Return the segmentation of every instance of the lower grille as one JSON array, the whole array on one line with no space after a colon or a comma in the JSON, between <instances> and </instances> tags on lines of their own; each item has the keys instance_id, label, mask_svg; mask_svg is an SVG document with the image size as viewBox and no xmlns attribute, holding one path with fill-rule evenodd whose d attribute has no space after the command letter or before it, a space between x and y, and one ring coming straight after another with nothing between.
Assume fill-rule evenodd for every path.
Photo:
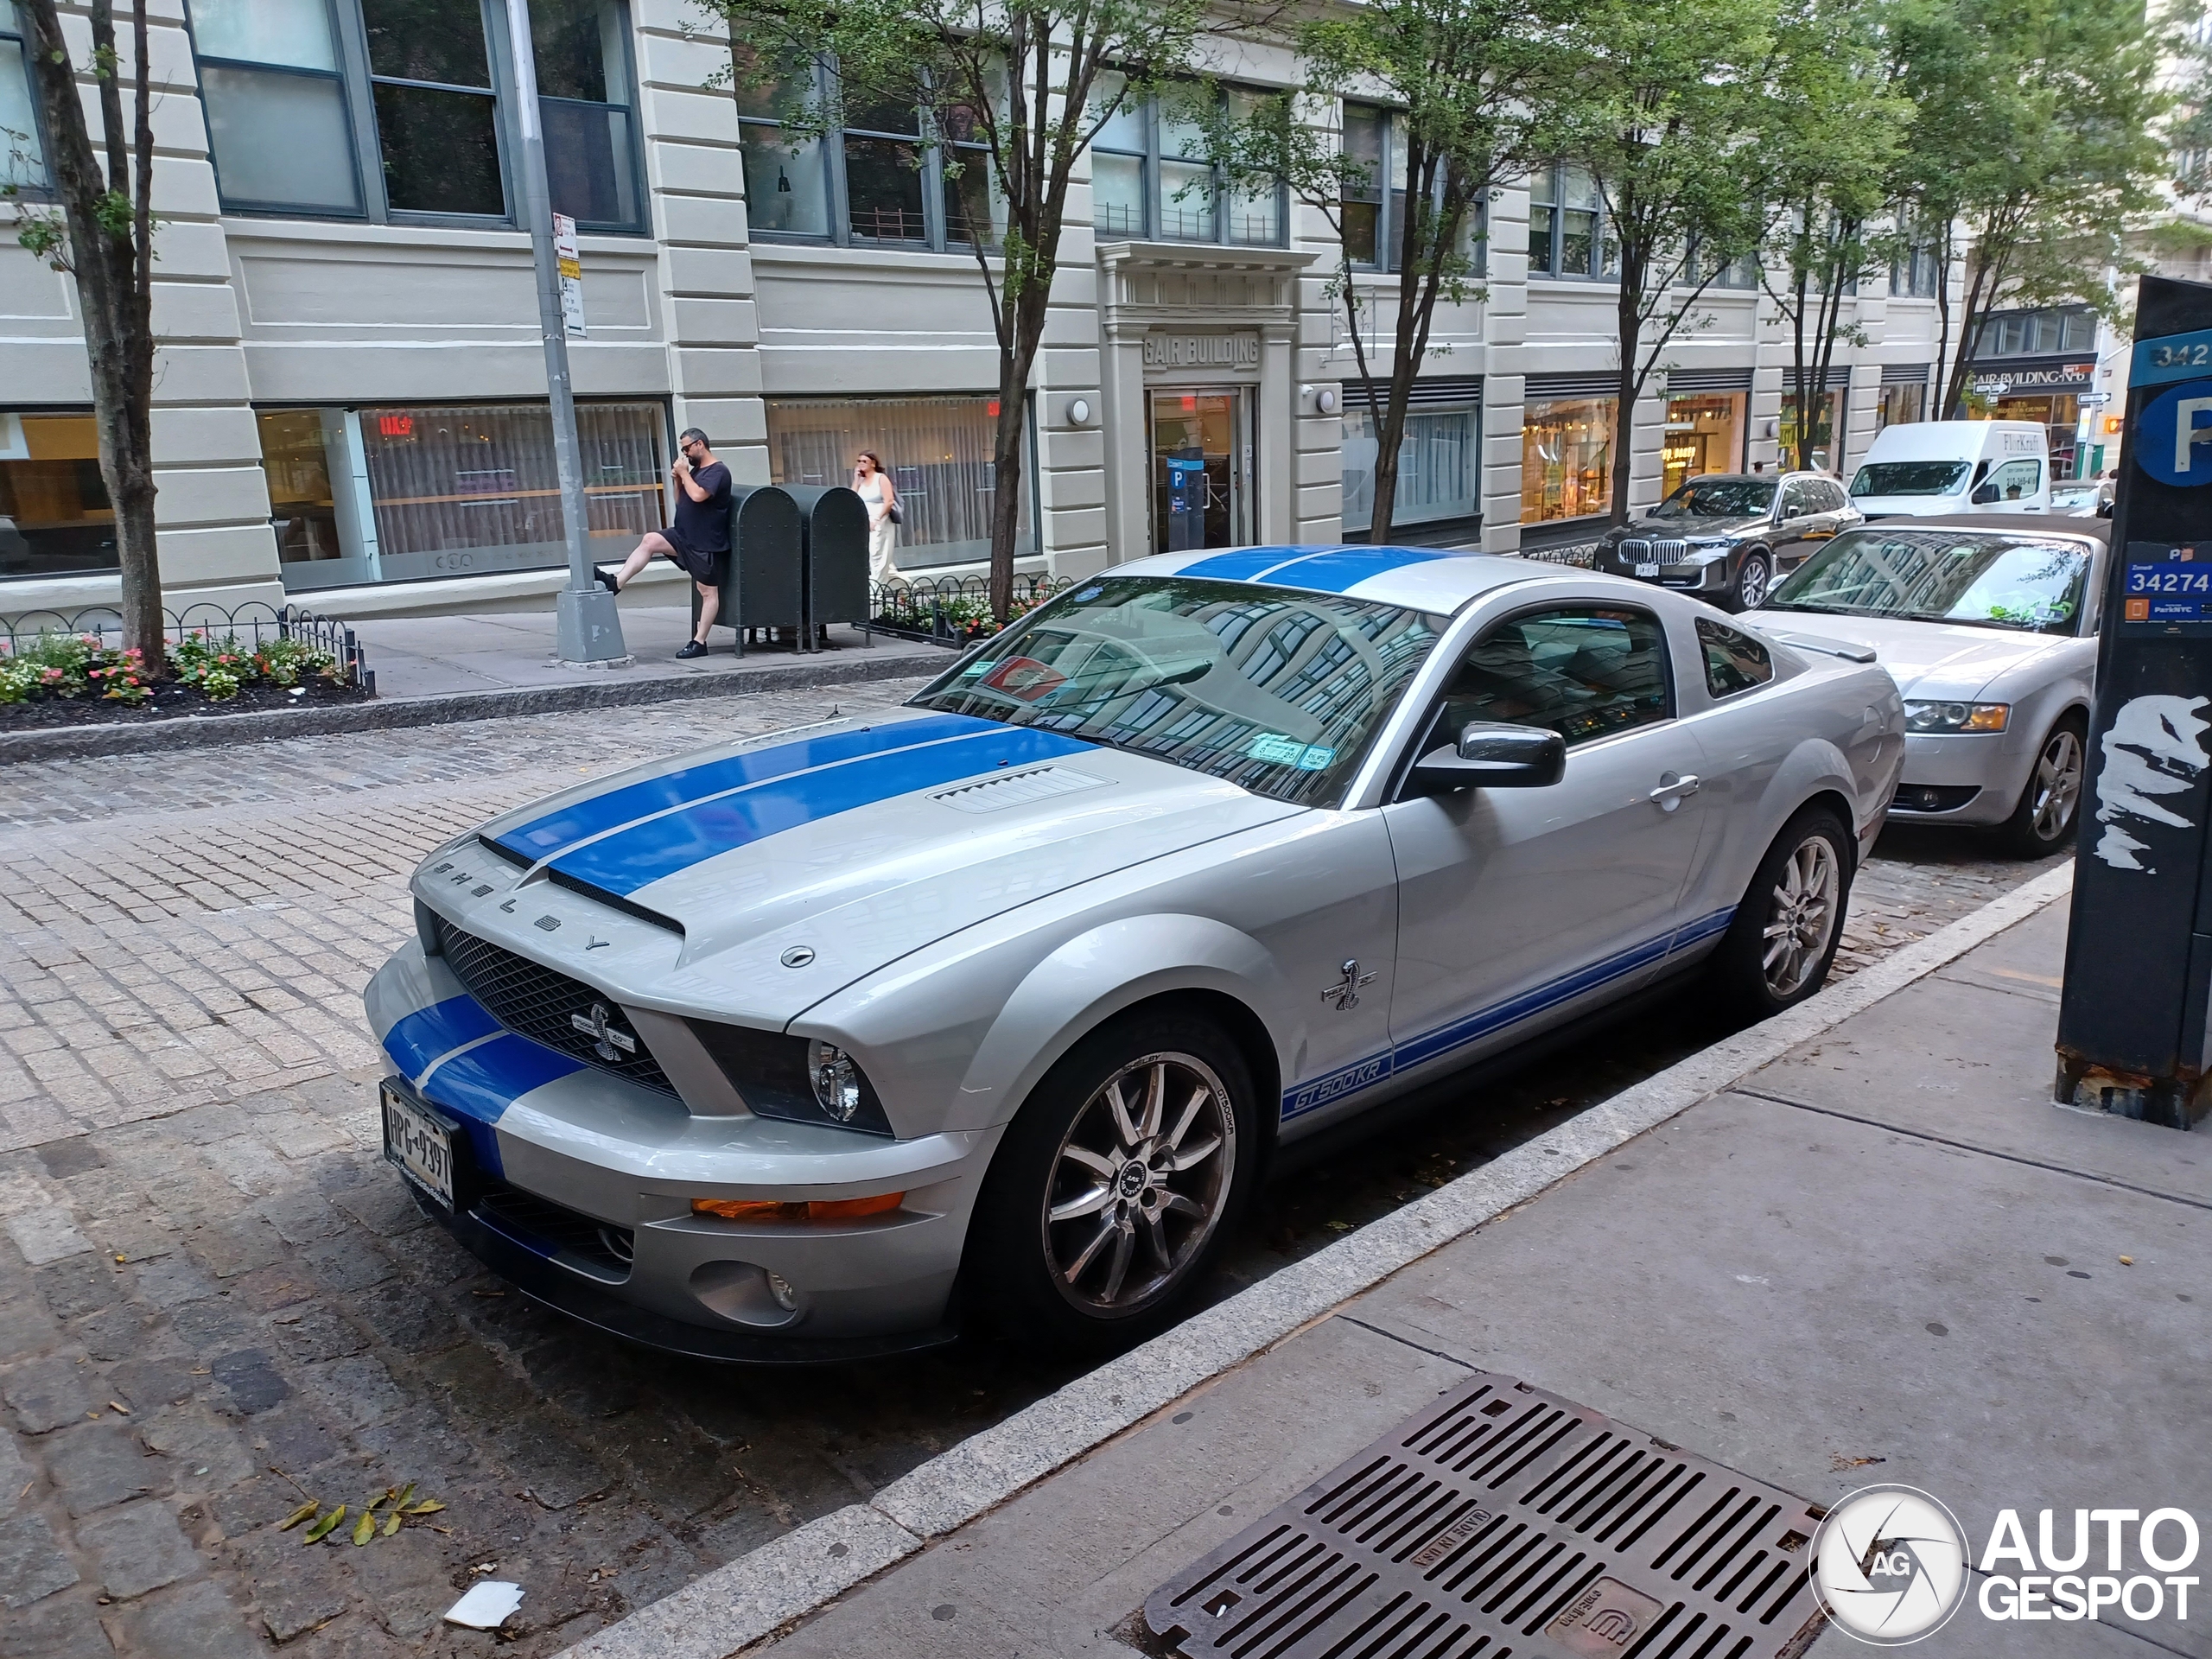
<instances>
[{"instance_id":1,"label":"lower grille","mask_svg":"<svg viewBox=\"0 0 2212 1659\"><path fill-rule=\"evenodd\" d=\"M482 1187L473 1208L478 1219L520 1244L601 1282L621 1283L630 1275L633 1249L633 1230L604 1223L504 1183L492 1182Z\"/></svg>"},{"instance_id":2,"label":"lower grille","mask_svg":"<svg viewBox=\"0 0 2212 1659\"><path fill-rule=\"evenodd\" d=\"M602 1038L572 1023L577 1015L590 1022L594 1005L606 1008L614 1027L622 1027L620 1014L603 994L576 980L473 935L440 917L435 923L442 956L468 992L506 1028L600 1070L672 1096L677 1093L640 1037L623 1027L618 1033L635 1044L634 1054L612 1044L620 1058L611 1061L598 1052Z\"/></svg>"},{"instance_id":3,"label":"lower grille","mask_svg":"<svg viewBox=\"0 0 2212 1659\"><path fill-rule=\"evenodd\" d=\"M1599 1655L1647 1659L1776 1659L1821 1617L1809 1580L1810 1542L1820 1515L1801 1501L1618 1425L1593 1411L1506 1376L1480 1373L1152 1593L1143 1611L1150 1629L1184 1656L1265 1655L1274 1659L1540 1659Z\"/></svg>"}]
</instances>

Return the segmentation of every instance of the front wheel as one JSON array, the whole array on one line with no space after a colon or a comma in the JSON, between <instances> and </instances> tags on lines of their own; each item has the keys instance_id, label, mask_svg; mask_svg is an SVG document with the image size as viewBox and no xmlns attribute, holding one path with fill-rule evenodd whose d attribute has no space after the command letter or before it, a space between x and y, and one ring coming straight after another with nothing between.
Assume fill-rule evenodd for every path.
<instances>
[{"instance_id":1,"label":"front wheel","mask_svg":"<svg viewBox=\"0 0 2212 1659\"><path fill-rule=\"evenodd\" d=\"M1212 1024L1182 1014L1139 1012L1086 1037L1048 1073L1008 1128L984 1184L963 1262L963 1294L968 1312L1002 1332L1081 1350L1128 1344L1163 1329L1218 1250L1225 1230L1252 1186L1259 1148L1253 1085L1241 1053Z\"/></svg>"},{"instance_id":2,"label":"front wheel","mask_svg":"<svg viewBox=\"0 0 2212 1659\"><path fill-rule=\"evenodd\" d=\"M1755 609L1761 604L1770 588L1771 568L1766 553L1754 550L1745 557L1726 594L1726 608L1737 613Z\"/></svg>"},{"instance_id":3,"label":"front wheel","mask_svg":"<svg viewBox=\"0 0 2212 1659\"><path fill-rule=\"evenodd\" d=\"M1816 807L1801 812L1783 830L1758 867L1714 961L1714 973L1722 990L1747 1016L1756 1020L1776 1014L1814 995L1823 985L1840 941L1850 886L1852 837L1833 811Z\"/></svg>"},{"instance_id":4,"label":"front wheel","mask_svg":"<svg viewBox=\"0 0 2212 1659\"><path fill-rule=\"evenodd\" d=\"M2044 740L2015 811L2001 832L2013 851L2024 858L2040 858L2056 852L2075 827L2085 766L2086 727L2079 713L2069 713L2057 722Z\"/></svg>"}]
</instances>

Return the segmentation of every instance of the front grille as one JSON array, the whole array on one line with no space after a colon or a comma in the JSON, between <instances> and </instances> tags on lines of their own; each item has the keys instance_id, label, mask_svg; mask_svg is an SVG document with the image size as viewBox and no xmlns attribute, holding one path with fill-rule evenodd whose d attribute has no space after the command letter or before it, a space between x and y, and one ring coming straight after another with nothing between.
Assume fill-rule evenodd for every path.
<instances>
[{"instance_id":1,"label":"front grille","mask_svg":"<svg viewBox=\"0 0 2212 1659\"><path fill-rule=\"evenodd\" d=\"M435 924L441 954L469 993L506 1028L606 1072L672 1096L677 1094L643 1039L626 1031L637 1041L637 1052L611 1062L598 1054L596 1038L572 1024L572 1015L589 1015L595 1003L605 1006L620 1020L609 999L582 982L467 932L440 916Z\"/></svg>"},{"instance_id":2,"label":"front grille","mask_svg":"<svg viewBox=\"0 0 2212 1659\"><path fill-rule=\"evenodd\" d=\"M633 1249L633 1230L607 1224L502 1182L488 1182L480 1189L473 1210L479 1219L517 1243L587 1275L607 1283L621 1283L630 1276Z\"/></svg>"},{"instance_id":3,"label":"front grille","mask_svg":"<svg viewBox=\"0 0 2212 1659\"><path fill-rule=\"evenodd\" d=\"M1267 1655L1271 1659L1562 1659L1570 1655L1649 1659L1775 1659L1820 1618L1808 1572L1819 1513L1799 1500L1610 1421L1599 1413L1499 1374L1478 1374L1153 1592L1143 1608L1147 1624L1181 1656Z\"/></svg>"},{"instance_id":4,"label":"front grille","mask_svg":"<svg viewBox=\"0 0 2212 1659\"><path fill-rule=\"evenodd\" d=\"M1684 540L1629 538L1618 543L1618 552L1623 562L1630 564L1640 563L1680 563L1688 557L1689 544Z\"/></svg>"}]
</instances>

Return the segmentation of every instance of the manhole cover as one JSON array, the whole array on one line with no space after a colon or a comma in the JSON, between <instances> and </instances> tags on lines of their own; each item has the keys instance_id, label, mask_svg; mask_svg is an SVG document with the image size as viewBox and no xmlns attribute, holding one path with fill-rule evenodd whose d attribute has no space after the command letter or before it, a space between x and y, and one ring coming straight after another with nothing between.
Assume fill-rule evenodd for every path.
<instances>
[{"instance_id":1,"label":"manhole cover","mask_svg":"<svg viewBox=\"0 0 2212 1659\"><path fill-rule=\"evenodd\" d=\"M1809 1583L1809 1543L1820 1512L1799 1500L1614 1423L1601 1414L1498 1373L1479 1373L1153 1592L1143 1609L1150 1630L1181 1655L1278 1659L1764 1659L1800 1651L1821 1618Z\"/></svg>"}]
</instances>

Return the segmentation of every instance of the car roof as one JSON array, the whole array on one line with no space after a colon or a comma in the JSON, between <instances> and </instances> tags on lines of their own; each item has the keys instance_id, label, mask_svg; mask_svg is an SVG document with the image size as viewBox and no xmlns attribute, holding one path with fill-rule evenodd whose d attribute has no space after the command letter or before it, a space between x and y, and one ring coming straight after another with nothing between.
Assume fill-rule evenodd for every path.
<instances>
[{"instance_id":1,"label":"car roof","mask_svg":"<svg viewBox=\"0 0 2212 1659\"><path fill-rule=\"evenodd\" d=\"M1982 513L1924 517L1886 516L1863 526L1853 527L1875 532L1928 528L1971 529L1989 531L2032 531L2082 537L2109 545L2110 527L2107 520L2051 514Z\"/></svg>"},{"instance_id":2,"label":"car roof","mask_svg":"<svg viewBox=\"0 0 2212 1659\"><path fill-rule=\"evenodd\" d=\"M1592 576L1592 573L1521 558L1435 549L1354 544L1319 544L1203 550L1155 556L1113 567L1103 575L1181 575L1344 594L1348 597L1448 614L1484 593L1518 582L1564 575Z\"/></svg>"}]
</instances>

